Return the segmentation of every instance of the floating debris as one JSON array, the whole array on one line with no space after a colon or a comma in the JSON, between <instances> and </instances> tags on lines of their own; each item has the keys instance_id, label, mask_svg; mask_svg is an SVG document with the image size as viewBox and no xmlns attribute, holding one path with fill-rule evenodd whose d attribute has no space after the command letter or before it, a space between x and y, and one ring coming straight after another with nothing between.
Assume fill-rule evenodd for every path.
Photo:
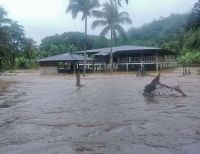
<instances>
[{"instance_id":1,"label":"floating debris","mask_svg":"<svg viewBox=\"0 0 200 154\"><path fill-rule=\"evenodd\" d=\"M158 74L152 81L151 83L146 85L143 92L143 95L148 96L168 96L181 97L185 97L186 95L180 88L179 86L169 86L164 84L160 82L160 74Z\"/></svg>"},{"instance_id":2,"label":"floating debris","mask_svg":"<svg viewBox=\"0 0 200 154\"><path fill-rule=\"evenodd\" d=\"M76 146L75 151L79 152L88 151L92 151L92 147L88 146L79 146L81 147L77 147Z\"/></svg>"}]
</instances>

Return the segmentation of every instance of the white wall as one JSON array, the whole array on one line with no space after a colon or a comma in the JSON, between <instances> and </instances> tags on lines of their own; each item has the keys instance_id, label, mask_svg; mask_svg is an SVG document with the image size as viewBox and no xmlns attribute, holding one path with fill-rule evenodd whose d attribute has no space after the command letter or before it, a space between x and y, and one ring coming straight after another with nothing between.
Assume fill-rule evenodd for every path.
<instances>
[{"instance_id":1,"label":"white wall","mask_svg":"<svg viewBox=\"0 0 200 154\"><path fill-rule=\"evenodd\" d=\"M40 75L54 75L58 74L58 72L57 67L53 66L49 67L40 67Z\"/></svg>"}]
</instances>

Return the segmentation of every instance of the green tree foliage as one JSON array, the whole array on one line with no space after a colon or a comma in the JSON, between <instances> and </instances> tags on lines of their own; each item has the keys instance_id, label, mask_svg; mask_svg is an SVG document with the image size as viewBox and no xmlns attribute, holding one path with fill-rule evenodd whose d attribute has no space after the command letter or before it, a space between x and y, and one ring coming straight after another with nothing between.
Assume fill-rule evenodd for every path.
<instances>
[{"instance_id":1,"label":"green tree foliage","mask_svg":"<svg viewBox=\"0 0 200 154\"><path fill-rule=\"evenodd\" d=\"M47 37L42 40L40 45L41 55L39 56L44 57L45 57L63 53L84 50L84 33L76 32L67 32L69 33L64 33L60 35L56 34L57 35ZM99 37L94 35L88 35L86 45L87 45L87 49L101 48L109 46L108 45L108 41L107 39L103 37Z\"/></svg>"},{"instance_id":2,"label":"green tree foliage","mask_svg":"<svg viewBox=\"0 0 200 154\"><path fill-rule=\"evenodd\" d=\"M11 55L10 63L12 68L14 68L15 64L15 62L16 54L17 54L22 50L23 42L23 41L25 37L24 29L23 26L19 25L17 22L13 21L12 21L9 28L10 39Z\"/></svg>"},{"instance_id":3,"label":"green tree foliage","mask_svg":"<svg viewBox=\"0 0 200 154\"><path fill-rule=\"evenodd\" d=\"M94 10L93 13L94 17L99 18L92 23L92 28L94 29L97 27L102 26L104 27L100 34L100 36L104 36L109 33L107 32L112 32L112 34L111 38L115 38L119 35L126 37L126 33L124 29L124 28L120 25L125 23L132 24L132 22L130 18L128 13L124 11L125 12L119 12L117 5L111 0L110 1L103 4L103 8L101 12L101 10Z\"/></svg>"},{"instance_id":4,"label":"green tree foliage","mask_svg":"<svg viewBox=\"0 0 200 154\"><path fill-rule=\"evenodd\" d=\"M186 49L200 49L200 29L194 29L196 30L192 29L188 30L190 31L185 32L185 34L183 36L183 48Z\"/></svg>"},{"instance_id":5,"label":"green tree foliage","mask_svg":"<svg viewBox=\"0 0 200 154\"><path fill-rule=\"evenodd\" d=\"M19 25L17 22L10 19L6 17L7 15L6 11L1 7L0 8L0 71L10 69L14 69L15 65L16 59L20 57L26 57L25 55L24 48L26 41L25 34L23 26Z\"/></svg>"},{"instance_id":6,"label":"green tree foliage","mask_svg":"<svg viewBox=\"0 0 200 154\"><path fill-rule=\"evenodd\" d=\"M16 59L16 67L19 69L26 69L30 68L29 65L30 67L30 62L28 61L29 60L23 57L19 57L17 58Z\"/></svg>"},{"instance_id":7,"label":"green tree foliage","mask_svg":"<svg viewBox=\"0 0 200 154\"><path fill-rule=\"evenodd\" d=\"M188 22L187 29L190 29L188 30L193 29L199 29L200 25L200 0L197 0L199 1L195 3L193 8L192 11L192 12L189 17Z\"/></svg>"},{"instance_id":8,"label":"green tree foliage","mask_svg":"<svg viewBox=\"0 0 200 154\"><path fill-rule=\"evenodd\" d=\"M24 54L23 54L26 59L28 59L29 67L31 67L31 59L34 58L35 58L36 54L35 54L37 49L36 42L31 38L25 38L23 44L23 48Z\"/></svg>"},{"instance_id":9,"label":"green tree foliage","mask_svg":"<svg viewBox=\"0 0 200 154\"><path fill-rule=\"evenodd\" d=\"M0 71L2 71L3 67L4 66L6 62L7 52L9 48L9 37L8 28L7 23L8 25L11 21L10 19L6 18L7 14L7 13L0 5Z\"/></svg>"},{"instance_id":10,"label":"green tree foliage","mask_svg":"<svg viewBox=\"0 0 200 154\"><path fill-rule=\"evenodd\" d=\"M128 30L129 42L129 44L139 45L152 46L162 47L170 49L176 51L180 51L182 45L181 44L181 39L183 39L183 34L185 27L187 23L188 15L186 14L181 15L179 14L173 14L166 18L161 18L158 20L154 21L139 28L132 28Z\"/></svg>"},{"instance_id":11,"label":"green tree foliage","mask_svg":"<svg viewBox=\"0 0 200 154\"><path fill-rule=\"evenodd\" d=\"M185 49L184 51L178 60L180 64L185 65L200 65L200 50L191 50Z\"/></svg>"},{"instance_id":12,"label":"green tree foliage","mask_svg":"<svg viewBox=\"0 0 200 154\"><path fill-rule=\"evenodd\" d=\"M183 36L182 44L182 48L183 50L180 57L179 61L181 64L190 65L200 65L200 0L197 0L199 1L195 3L191 13L189 16L186 28L186 30Z\"/></svg>"}]
</instances>

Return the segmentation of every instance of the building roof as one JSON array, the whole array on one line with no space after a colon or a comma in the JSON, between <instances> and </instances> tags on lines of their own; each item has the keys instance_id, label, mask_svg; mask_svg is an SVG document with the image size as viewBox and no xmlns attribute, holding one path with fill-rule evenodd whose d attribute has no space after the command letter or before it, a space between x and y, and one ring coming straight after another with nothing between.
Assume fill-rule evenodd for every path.
<instances>
[{"instance_id":1,"label":"building roof","mask_svg":"<svg viewBox=\"0 0 200 154\"><path fill-rule=\"evenodd\" d=\"M125 46L121 46L113 47L113 53L123 51L130 51L134 52L138 51L136 52L141 51L150 51L154 50L154 51L158 50L159 51L163 50L162 48L150 47L135 46L131 45L123 45ZM106 48L97 49L87 50L87 53L95 53L95 55L100 55L105 56L110 54L110 47ZM77 52L74 53L80 54L84 53L84 51L79 51Z\"/></svg>"},{"instance_id":2,"label":"building roof","mask_svg":"<svg viewBox=\"0 0 200 154\"><path fill-rule=\"evenodd\" d=\"M55 61L84 61L84 56L79 55L75 54L65 53L67 54L62 54L49 57L38 60L40 62ZM88 57L86 57L86 60L89 61L93 61L93 59Z\"/></svg>"}]
</instances>

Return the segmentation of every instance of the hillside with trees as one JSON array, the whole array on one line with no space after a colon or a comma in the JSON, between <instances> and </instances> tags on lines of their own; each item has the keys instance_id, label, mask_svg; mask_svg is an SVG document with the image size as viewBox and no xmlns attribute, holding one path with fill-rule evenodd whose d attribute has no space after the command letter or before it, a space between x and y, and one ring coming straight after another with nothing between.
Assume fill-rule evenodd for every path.
<instances>
[{"instance_id":1,"label":"hillside with trees","mask_svg":"<svg viewBox=\"0 0 200 154\"><path fill-rule=\"evenodd\" d=\"M182 39L182 35L184 32L185 28L187 24L188 16L188 14L182 14L184 15L178 14L171 14L169 17L165 18L161 18L143 26L139 28L132 28L128 30L127 34L129 38L129 44L139 45L152 46L167 48L177 51L180 50L181 46L182 46L180 41Z\"/></svg>"},{"instance_id":2,"label":"hillside with trees","mask_svg":"<svg viewBox=\"0 0 200 154\"><path fill-rule=\"evenodd\" d=\"M45 37L47 38L42 39L40 46L40 56L43 57L59 54L68 52L72 52L82 50L84 50L85 42L85 37L84 33L76 32L68 32L61 34L57 34L53 36ZM104 38L106 37L101 37L93 35L88 35L86 41L86 47L89 51L89 49L99 48L108 47L109 43L108 39Z\"/></svg>"}]
</instances>

